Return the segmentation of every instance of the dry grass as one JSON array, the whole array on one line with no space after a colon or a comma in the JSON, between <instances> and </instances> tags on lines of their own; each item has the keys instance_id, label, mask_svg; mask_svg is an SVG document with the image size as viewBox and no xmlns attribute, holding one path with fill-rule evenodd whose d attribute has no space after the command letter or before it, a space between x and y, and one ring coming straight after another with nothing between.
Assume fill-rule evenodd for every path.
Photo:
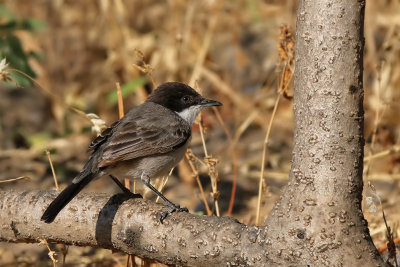
<instances>
[{"instance_id":1,"label":"dry grass","mask_svg":"<svg viewBox=\"0 0 400 267\"><path fill-rule=\"evenodd\" d=\"M278 49L280 26L284 24L295 29L296 1L153 1L149 0L141 1L41 1L33 3L27 0L3 1L7 7L20 17L32 17L45 21L49 27L34 35L19 33L25 48L41 52L45 58L43 62L31 61L38 76L37 81L45 90L36 87L24 89L26 94L39 95L47 101L45 106L24 104L22 97L10 103L1 89L0 112L6 110L8 115L2 122L3 131L0 135L3 141L0 153L0 173L6 177L30 176L32 181L1 184L2 188L23 186L52 188L51 171L43 151L50 150L59 182L65 185L80 168L87 158L85 148L93 137L85 128L92 127L85 113L95 113L108 124L119 118L118 103L108 103L108 95L116 92L115 83L123 85L145 78L146 84L141 84L124 99L125 110L142 102L153 87L166 81L182 81L202 89L204 95L220 100L224 105L216 116L210 111L203 112L204 142L208 153L220 161L214 170L214 160L205 165L201 134L195 126L192 144L193 152L197 157L189 161L192 174L181 180L171 177L164 190L171 197L193 211L201 203L208 202L203 210L209 214L218 210L221 215L229 214L246 223L256 224L260 170L264 168L268 189L261 187L259 220L264 219L277 197L289 171L292 142L292 101L285 98L280 99L273 126L268 133L268 153L263 152L268 124L276 102L276 92L280 84L290 84L290 79L284 80L276 73L283 70L277 67L282 50ZM395 0L367 2L365 30L366 43L365 58L365 130L367 143L369 179L381 200L395 239L400 236L399 221L400 157L398 148L400 144L400 4ZM87 251L83 248L70 248L67 259L69 265L84 262L99 264L99 258L104 259L104 264L126 262L126 256L112 254L103 250ZM380 213L366 213L375 243L380 247L386 244L386 228ZM30 261L52 265L46 253L30 252L32 247L21 245L10 261L17 264L22 254ZM28 142L29 146L17 147L13 135L16 128L25 130L21 134ZM7 244L0 244L0 265L6 263L3 255L11 252ZM107 190L106 181L94 182L90 190ZM35 114L47 114L46 119L38 123L31 117ZM214 174L213 181L202 178L209 173ZM235 180L235 198L231 197L233 180ZM139 264L140 259L132 258L129 264ZM378 176L386 179L374 181ZM205 187L200 190L197 183Z\"/></svg>"}]
</instances>

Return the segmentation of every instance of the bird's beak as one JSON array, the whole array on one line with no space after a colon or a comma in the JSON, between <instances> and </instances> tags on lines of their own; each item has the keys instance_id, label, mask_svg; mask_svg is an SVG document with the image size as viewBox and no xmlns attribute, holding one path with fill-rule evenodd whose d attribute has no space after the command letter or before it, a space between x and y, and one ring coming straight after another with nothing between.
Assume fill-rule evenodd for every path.
<instances>
[{"instance_id":1,"label":"bird's beak","mask_svg":"<svg viewBox=\"0 0 400 267\"><path fill-rule=\"evenodd\" d=\"M202 107L217 106L222 106L222 103L217 101L204 98L203 98L200 103L200 104Z\"/></svg>"}]
</instances>

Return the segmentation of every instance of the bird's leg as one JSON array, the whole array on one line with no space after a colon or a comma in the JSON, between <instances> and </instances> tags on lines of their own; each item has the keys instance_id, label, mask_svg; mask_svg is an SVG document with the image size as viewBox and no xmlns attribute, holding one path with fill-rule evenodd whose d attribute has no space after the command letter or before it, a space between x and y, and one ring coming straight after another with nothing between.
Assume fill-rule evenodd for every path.
<instances>
[{"instance_id":1,"label":"bird's leg","mask_svg":"<svg viewBox=\"0 0 400 267\"><path fill-rule=\"evenodd\" d=\"M143 174L142 173L141 179L144 184L148 187L156 194L165 201L168 206L169 207L167 211L165 211L160 214L160 222L163 223L163 220L170 214L174 212L188 212L188 209L186 208L182 208L178 205L173 203L169 200L150 183L150 179L147 175Z\"/></svg>"},{"instance_id":2,"label":"bird's leg","mask_svg":"<svg viewBox=\"0 0 400 267\"><path fill-rule=\"evenodd\" d=\"M133 193L127 188L123 185L122 184L116 177L110 174L109 175L109 176L118 186L124 193L130 196L132 197L130 198L144 198L139 194L135 194Z\"/></svg>"}]
</instances>

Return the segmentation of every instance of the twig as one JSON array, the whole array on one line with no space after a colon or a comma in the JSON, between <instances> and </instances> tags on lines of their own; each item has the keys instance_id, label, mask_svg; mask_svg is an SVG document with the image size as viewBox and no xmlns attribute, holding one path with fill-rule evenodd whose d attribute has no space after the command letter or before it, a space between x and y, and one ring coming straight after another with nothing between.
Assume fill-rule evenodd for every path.
<instances>
[{"instance_id":1,"label":"twig","mask_svg":"<svg viewBox=\"0 0 400 267\"><path fill-rule=\"evenodd\" d=\"M6 183L20 180L25 179L30 179L30 177L26 176L20 176L20 177L9 179L4 180L0 180L0 183Z\"/></svg>"},{"instance_id":2,"label":"twig","mask_svg":"<svg viewBox=\"0 0 400 267\"><path fill-rule=\"evenodd\" d=\"M237 178L237 155L234 149L232 152L232 156L233 174L232 187L230 199L227 215L227 216L231 216L232 214L236 192Z\"/></svg>"},{"instance_id":3,"label":"twig","mask_svg":"<svg viewBox=\"0 0 400 267\"><path fill-rule=\"evenodd\" d=\"M52 172L53 177L55 184L57 192L58 191L60 191L58 183L57 178L53 164L51 159L50 152L51 151L46 150L46 154L48 158Z\"/></svg>"},{"instance_id":4,"label":"twig","mask_svg":"<svg viewBox=\"0 0 400 267\"><path fill-rule=\"evenodd\" d=\"M49 162L51 168L54 181L56 188L56 189L59 193L60 190L56 174L53 163L51 159L51 155L50 151L46 150L46 154L48 158ZM68 246L64 244L60 244L62 245L62 256L63 254L62 262L62 266L64 266L67 253L68 253ZM47 243L45 243L49 250L48 256L52 259L54 267L55 266L57 261L54 261L54 258L55 252L50 250L50 249L46 240L43 240Z\"/></svg>"},{"instance_id":5,"label":"twig","mask_svg":"<svg viewBox=\"0 0 400 267\"><path fill-rule=\"evenodd\" d=\"M394 262L396 267L398 267L396 255L396 247L395 243L393 239L393 233L391 229L388 225L387 222L383 208L382 209L382 214L383 218L386 228L387 231L386 236L388 240L387 249L388 247L389 256L387 261L388 263L389 259L393 259Z\"/></svg>"},{"instance_id":6,"label":"twig","mask_svg":"<svg viewBox=\"0 0 400 267\"><path fill-rule=\"evenodd\" d=\"M121 88L119 82L116 82L117 95L118 101L118 105L119 117L120 119L124 117L124 107L122 93ZM130 181L128 178L124 178L124 184L127 189L130 190Z\"/></svg>"},{"instance_id":7,"label":"twig","mask_svg":"<svg viewBox=\"0 0 400 267\"><path fill-rule=\"evenodd\" d=\"M382 105L380 96L381 94L381 70L383 62L382 61L378 68L378 85L377 92L378 104L376 109L374 122L374 126L372 134L371 141L368 152L369 152L369 159L366 163L364 169L364 176L366 181L368 181L369 174L370 172L371 166L375 157L372 157L374 151L374 147L376 142L376 138L379 125L384 113L384 110L382 110Z\"/></svg>"},{"instance_id":8,"label":"twig","mask_svg":"<svg viewBox=\"0 0 400 267\"><path fill-rule=\"evenodd\" d=\"M34 84L44 92L50 97L58 103L67 108L75 112L83 117L87 119L89 119L86 113L78 109L73 107L66 103L60 98L49 90L41 86L34 78L27 74L17 69L11 68L8 70L17 72L31 80Z\"/></svg>"},{"instance_id":9,"label":"twig","mask_svg":"<svg viewBox=\"0 0 400 267\"><path fill-rule=\"evenodd\" d=\"M202 118L200 115L199 125L201 138L204 152L206 159L209 156L208 153L205 141L204 134L204 129L202 125Z\"/></svg>"},{"instance_id":10,"label":"twig","mask_svg":"<svg viewBox=\"0 0 400 267\"><path fill-rule=\"evenodd\" d=\"M238 171L237 170L237 156L234 145L233 144L232 137L221 116L219 111L216 107L212 107L218 121L222 127L231 145L232 149L232 165L233 173L232 186L231 193L228 210L227 215L227 216L231 216L232 214L236 192L237 178Z\"/></svg>"},{"instance_id":11,"label":"twig","mask_svg":"<svg viewBox=\"0 0 400 267\"><path fill-rule=\"evenodd\" d=\"M144 65L142 66L137 65L139 64L131 64L135 67L147 75L151 81L154 89L158 86L157 85L155 82L152 74L154 70L151 66L151 65L146 63L145 61L143 52L137 49L135 49L136 55L139 59L140 64Z\"/></svg>"},{"instance_id":12,"label":"twig","mask_svg":"<svg viewBox=\"0 0 400 267\"><path fill-rule=\"evenodd\" d=\"M388 245L387 244L382 246L378 249L378 252L381 254L388 249ZM400 243L400 238L397 238L392 241L396 244Z\"/></svg>"},{"instance_id":13,"label":"twig","mask_svg":"<svg viewBox=\"0 0 400 267\"><path fill-rule=\"evenodd\" d=\"M246 130L252 123L255 120L259 113L257 110L253 110L239 126L235 132L232 142L232 147L236 146L237 143L242 135Z\"/></svg>"},{"instance_id":14,"label":"twig","mask_svg":"<svg viewBox=\"0 0 400 267\"><path fill-rule=\"evenodd\" d=\"M167 176L164 176L161 181L160 186L158 189L158 191L162 193L163 190L168 181L170 176L171 176L174 169L175 168L172 168ZM157 196L156 201L157 203L159 200L159 196Z\"/></svg>"},{"instance_id":15,"label":"twig","mask_svg":"<svg viewBox=\"0 0 400 267\"><path fill-rule=\"evenodd\" d=\"M126 256L128 256L127 258L126 267L133 267L134 265L133 266L134 262L134 256L129 254Z\"/></svg>"},{"instance_id":16,"label":"twig","mask_svg":"<svg viewBox=\"0 0 400 267\"><path fill-rule=\"evenodd\" d=\"M239 94L230 86L217 75L216 73L204 66L202 66L201 70L203 75L217 88L225 95L230 98L235 105L240 108L242 105L247 103L243 101L243 97Z\"/></svg>"},{"instance_id":17,"label":"twig","mask_svg":"<svg viewBox=\"0 0 400 267\"><path fill-rule=\"evenodd\" d=\"M203 65L206 55L210 45L213 34L214 29L217 22L217 16L213 15L210 20L208 26L207 33L206 31L205 36L201 47L199 52L196 54L198 54L194 68L190 78L189 83L190 86L194 86L195 82L199 79L201 73L201 69Z\"/></svg>"},{"instance_id":18,"label":"twig","mask_svg":"<svg viewBox=\"0 0 400 267\"><path fill-rule=\"evenodd\" d=\"M400 152L400 145L394 145L393 147L387 150L382 151L378 153L365 157L364 158L364 162L368 162L378 158L384 157L386 156Z\"/></svg>"},{"instance_id":19,"label":"twig","mask_svg":"<svg viewBox=\"0 0 400 267\"><path fill-rule=\"evenodd\" d=\"M213 105L212 109L219 123L222 127L225 133L225 134L230 141L231 141L232 137L230 133L223 120L219 110L214 106Z\"/></svg>"},{"instance_id":20,"label":"twig","mask_svg":"<svg viewBox=\"0 0 400 267\"><path fill-rule=\"evenodd\" d=\"M229 85L223 80L214 72L212 70L208 69L204 66L201 67L202 74L206 79L224 95L232 101L236 108L240 109L241 112L246 113L254 108L253 103L249 103L242 95L238 93ZM259 113L255 119L256 123L261 126L264 126L265 122L264 116L263 118Z\"/></svg>"},{"instance_id":21,"label":"twig","mask_svg":"<svg viewBox=\"0 0 400 267\"><path fill-rule=\"evenodd\" d=\"M374 181L381 181L388 180L386 181L400 180L400 174L396 174L380 173L370 173L369 178L369 180Z\"/></svg>"},{"instance_id":22,"label":"twig","mask_svg":"<svg viewBox=\"0 0 400 267\"><path fill-rule=\"evenodd\" d=\"M212 215L212 212L209 207L205 193L199 177L199 174L194 164L194 163L197 159L192 152L192 150L190 149L188 149L185 155L192 170L193 174L193 175L195 178L199 187L203 200L207 213L209 216Z\"/></svg>"},{"instance_id":23,"label":"twig","mask_svg":"<svg viewBox=\"0 0 400 267\"><path fill-rule=\"evenodd\" d=\"M48 243L47 240L43 239L42 240L41 238L40 243L45 245L47 248L49 252L48 255L52 261L53 262L53 266L56 267L57 265L56 263L59 261L55 258L55 254L56 255L58 254L50 248Z\"/></svg>"},{"instance_id":24,"label":"twig","mask_svg":"<svg viewBox=\"0 0 400 267\"><path fill-rule=\"evenodd\" d=\"M119 115L120 120L124 115L124 109L122 93L121 89L120 84L118 81L116 84L117 92L118 103Z\"/></svg>"},{"instance_id":25,"label":"twig","mask_svg":"<svg viewBox=\"0 0 400 267\"><path fill-rule=\"evenodd\" d=\"M216 165L218 161L218 160L208 155L207 148L205 143L204 132L204 126L203 128L201 117L200 118L199 125L201 138L205 155L205 161L208 167L210 179L211 180L212 194L213 200L217 216L220 216L220 213L218 201L219 193L217 189L217 185L218 177L216 169Z\"/></svg>"},{"instance_id":26,"label":"twig","mask_svg":"<svg viewBox=\"0 0 400 267\"><path fill-rule=\"evenodd\" d=\"M279 59L279 65L284 64L282 70L282 75L281 75L278 87L278 94L276 98L275 103L271 117L269 123L264 141L261 167L261 171L259 181L259 187L257 208L256 219L256 225L259 225L260 221L260 214L262 193L264 172L265 170L266 154L269 138L270 133L280 99L282 95L289 99L291 99L287 92L292 80L294 71L293 64L294 66L294 49L293 49L295 41L289 27L283 25L280 30L281 30L279 38L280 41L278 45Z\"/></svg>"},{"instance_id":27,"label":"twig","mask_svg":"<svg viewBox=\"0 0 400 267\"><path fill-rule=\"evenodd\" d=\"M259 225L261 205L262 193L263 184L264 178L263 180L265 167L266 153L268 144L269 136L271 131L273 119L274 119L279 102L282 90L281 92L279 92L275 102L274 108L270 119L266 134L264 141L263 148L262 161L261 166L261 170L259 182L258 200L257 204L256 221L256 225Z\"/></svg>"},{"instance_id":28,"label":"twig","mask_svg":"<svg viewBox=\"0 0 400 267\"><path fill-rule=\"evenodd\" d=\"M97 130L101 132L102 128L100 128L104 125L95 125L99 120L100 120L96 114L87 114L84 112L68 104L61 98L54 94L49 90L41 86L34 78L27 74L17 69L12 68L8 69L11 70L21 74L29 79L40 89L45 93L52 99L67 109L69 109L73 111L82 117L88 120L93 124Z\"/></svg>"}]
</instances>

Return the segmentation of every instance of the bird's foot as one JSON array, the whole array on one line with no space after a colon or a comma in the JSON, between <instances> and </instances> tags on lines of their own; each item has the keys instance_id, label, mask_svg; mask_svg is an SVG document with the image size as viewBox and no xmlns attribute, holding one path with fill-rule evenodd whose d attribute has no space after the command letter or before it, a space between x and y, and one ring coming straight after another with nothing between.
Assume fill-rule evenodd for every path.
<instances>
[{"instance_id":1,"label":"bird's foot","mask_svg":"<svg viewBox=\"0 0 400 267\"><path fill-rule=\"evenodd\" d=\"M168 210L161 212L160 217L160 222L163 223L163 220L170 214L174 212L188 212L188 209L186 208L182 208L178 205L172 204L174 205L169 205L169 206Z\"/></svg>"}]
</instances>

